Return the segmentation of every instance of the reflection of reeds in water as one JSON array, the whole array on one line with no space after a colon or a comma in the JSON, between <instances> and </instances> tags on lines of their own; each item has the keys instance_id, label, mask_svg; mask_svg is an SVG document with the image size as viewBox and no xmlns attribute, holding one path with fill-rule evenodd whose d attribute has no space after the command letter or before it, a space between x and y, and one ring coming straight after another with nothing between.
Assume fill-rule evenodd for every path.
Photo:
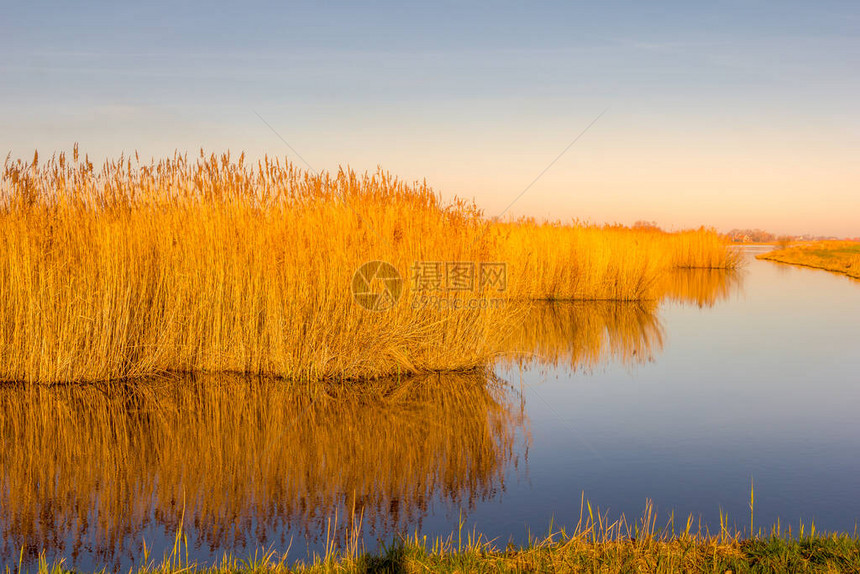
<instances>
[{"instance_id":1,"label":"reflection of reeds in water","mask_svg":"<svg viewBox=\"0 0 860 574\"><path fill-rule=\"evenodd\" d=\"M514 440L524 424L524 417L502 385L480 373L376 381L365 385L336 385L295 388L281 382L218 375L131 384L106 394L94 386L7 386L0 389L0 530L3 560L16 556L19 549L56 551L74 559L84 550L108 562L123 556L140 556L144 527L159 525L170 532L193 527L200 539L215 549L262 545L287 527L318 535L332 514L362 516L365 528L387 530L420 520L434 498L463 509L503 488L503 473L514 458Z\"/></svg>"},{"instance_id":2,"label":"reflection of reeds in water","mask_svg":"<svg viewBox=\"0 0 860 574\"><path fill-rule=\"evenodd\" d=\"M727 298L740 280L740 273L734 270L702 269L676 269L663 275L654 290L659 294L659 299L633 302L607 301L534 302L525 305L527 311L523 320L500 341L499 346L504 356L520 361L565 365L574 368L591 368L604 361L613 360L627 364L652 360L664 345L664 331L657 313L658 303L665 299L708 308Z\"/></svg>"},{"instance_id":3,"label":"reflection of reeds in water","mask_svg":"<svg viewBox=\"0 0 860 574\"><path fill-rule=\"evenodd\" d=\"M662 298L689 304L695 304L701 307L711 307L717 303L728 299L733 289L737 288L742 279L741 271L735 270L713 269L679 269L663 275L659 288Z\"/></svg>"},{"instance_id":4,"label":"reflection of reeds in water","mask_svg":"<svg viewBox=\"0 0 860 574\"><path fill-rule=\"evenodd\" d=\"M656 304L652 302L561 302L557 303L537 303L530 306L527 318L510 336L506 354L516 360L568 366L572 368L591 368L604 361L615 360L625 363L650 360L663 346L663 329L655 312Z\"/></svg>"}]
</instances>

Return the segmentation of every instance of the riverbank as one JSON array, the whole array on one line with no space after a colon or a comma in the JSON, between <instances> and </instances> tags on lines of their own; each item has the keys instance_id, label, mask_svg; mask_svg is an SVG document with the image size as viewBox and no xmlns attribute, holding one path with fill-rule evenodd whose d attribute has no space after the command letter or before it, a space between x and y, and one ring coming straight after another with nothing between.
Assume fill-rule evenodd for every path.
<instances>
[{"instance_id":1,"label":"riverbank","mask_svg":"<svg viewBox=\"0 0 860 574\"><path fill-rule=\"evenodd\" d=\"M504 548L475 534L430 543L424 538L415 537L395 543L375 554L360 553L354 548L339 550L332 547L326 556L318 557L307 563L289 564L272 553L259 553L244 559L225 557L218 566L204 567L182 560L182 542L178 540L173 553L159 563L150 561L130 572L138 574L203 573L212 574L244 573L309 574L350 573L402 573L441 572L445 573L552 572L576 573L597 572L608 574L642 572L666 574L679 573L768 573L781 574L787 572L817 573L860 572L860 537L843 534L825 535L801 532L796 538L776 533L746 538L737 535L701 536L684 533L668 536L642 535L616 539L603 538L592 529L571 535L560 533L535 540L525 546ZM76 572L41 560L38 573L62 574Z\"/></svg>"},{"instance_id":2,"label":"riverbank","mask_svg":"<svg viewBox=\"0 0 860 574\"><path fill-rule=\"evenodd\" d=\"M860 279L860 243L853 241L819 241L791 246L757 255L759 259L825 270L847 275L854 278Z\"/></svg>"}]
</instances>

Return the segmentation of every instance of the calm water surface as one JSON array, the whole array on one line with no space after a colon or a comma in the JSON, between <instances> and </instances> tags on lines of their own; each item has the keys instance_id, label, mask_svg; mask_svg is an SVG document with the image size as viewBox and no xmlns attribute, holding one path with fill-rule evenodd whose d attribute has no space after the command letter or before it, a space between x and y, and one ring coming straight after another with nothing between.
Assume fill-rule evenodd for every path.
<instances>
[{"instance_id":1,"label":"calm water surface","mask_svg":"<svg viewBox=\"0 0 860 574\"><path fill-rule=\"evenodd\" d=\"M18 386L0 387L0 564L17 564L22 546L29 564L43 550L49 560L63 556L68 567L125 569L140 562L144 543L156 560L170 547L181 524L192 560L211 563L228 551L244 558L258 548L273 549L296 560L323 549L329 524L341 536L361 517L364 542L369 549L403 531L447 536L464 524L500 541L523 542L529 534L578 523L582 495L612 517L638 517L649 499L662 517L694 515L706 528L718 529L721 509L740 529L748 525L750 483L755 485L756 525L815 523L817 529L854 532L860 512L860 282L824 272L755 261L752 257L741 278L710 272L680 273L667 287L668 296L660 305L564 304L535 307L493 375L425 376L398 382L377 382L358 391L346 385L295 389L274 381L210 375L130 385L120 393L95 386L26 390Z\"/></svg>"}]
</instances>

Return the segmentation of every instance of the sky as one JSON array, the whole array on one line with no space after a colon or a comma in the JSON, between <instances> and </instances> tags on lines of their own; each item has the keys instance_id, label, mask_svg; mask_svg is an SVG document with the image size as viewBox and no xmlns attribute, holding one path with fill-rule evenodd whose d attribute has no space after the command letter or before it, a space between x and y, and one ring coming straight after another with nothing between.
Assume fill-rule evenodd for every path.
<instances>
[{"instance_id":1,"label":"sky","mask_svg":"<svg viewBox=\"0 0 860 574\"><path fill-rule=\"evenodd\" d=\"M409 181L425 180L444 197L472 198L487 214L631 224L638 220L655 221L667 230L708 225L718 229L763 228L775 233L860 236L860 6L859 2L746 2L426 2L230 2L4 2L0 8L0 151L15 158L70 150L74 143L97 160L137 151L146 158L170 156L176 151L245 152L250 157L285 156L314 172L348 166L362 172L383 168Z\"/></svg>"}]
</instances>

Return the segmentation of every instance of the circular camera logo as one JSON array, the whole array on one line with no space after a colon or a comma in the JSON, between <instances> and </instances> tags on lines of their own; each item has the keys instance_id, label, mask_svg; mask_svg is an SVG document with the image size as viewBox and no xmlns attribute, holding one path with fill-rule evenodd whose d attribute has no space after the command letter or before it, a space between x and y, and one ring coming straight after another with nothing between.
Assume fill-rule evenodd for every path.
<instances>
[{"instance_id":1,"label":"circular camera logo","mask_svg":"<svg viewBox=\"0 0 860 574\"><path fill-rule=\"evenodd\" d=\"M401 277L395 266L383 261L372 261L364 264L355 272L352 282L352 293L357 304L371 311L384 311L392 308L400 298L403 286Z\"/></svg>"}]
</instances>

